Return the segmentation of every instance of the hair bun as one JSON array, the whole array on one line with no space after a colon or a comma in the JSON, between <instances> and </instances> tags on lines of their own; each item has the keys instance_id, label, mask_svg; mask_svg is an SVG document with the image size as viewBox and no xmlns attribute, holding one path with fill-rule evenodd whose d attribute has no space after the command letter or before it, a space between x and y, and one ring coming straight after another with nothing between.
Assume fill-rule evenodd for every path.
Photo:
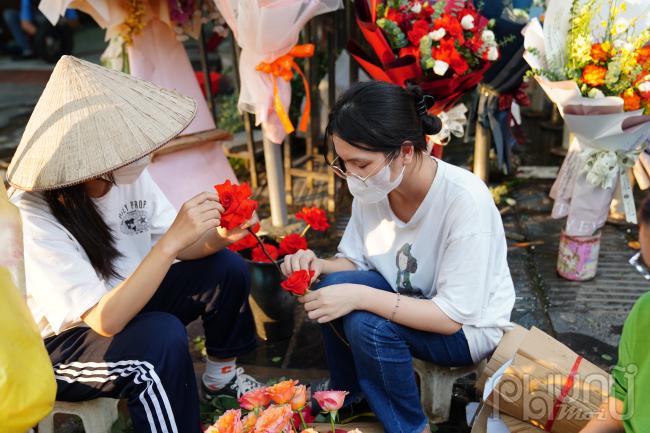
<instances>
[{"instance_id":1,"label":"hair bun","mask_svg":"<svg viewBox=\"0 0 650 433\"><path fill-rule=\"evenodd\" d=\"M442 122L438 116L432 116L428 114L420 117L422 124L423 130L426 135L433 135L439 133L442 128Z\"/></svg>"}]
</instances>

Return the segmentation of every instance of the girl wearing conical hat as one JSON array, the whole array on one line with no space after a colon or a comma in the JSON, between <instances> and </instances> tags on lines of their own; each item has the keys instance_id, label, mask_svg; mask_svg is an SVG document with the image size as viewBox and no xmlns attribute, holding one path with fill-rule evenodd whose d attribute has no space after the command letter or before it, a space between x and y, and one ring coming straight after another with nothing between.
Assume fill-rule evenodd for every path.
<instances>
[{"instance_id":1,"label":"girl wearing conical hat","mask_svg":"<svg viewBox=\"0 0 650 433\"><path fill-rule=\"evenodd\" d=\"M177 213L145 170L150 154L181 132L195 116L195 103L192 99L67 55L59 61L31 117L8 171L12 201L20 210L23 224L27 301L53 363L58 387L57 400L80 401L100 397L127 398L136 432L200 433L198 396L185 326L201 316L206 337L207 363L201 386L208 396L223 394L237 396L260 385L234 364L237 356L255 347L255 330L248 301L249 277L244 261L224 247L246 235L244 228L226 232L218 230L222 208L216 193L202 193L188 200ZM179 183L188 174L179 174Z\"/></svg>"}]
</instances>

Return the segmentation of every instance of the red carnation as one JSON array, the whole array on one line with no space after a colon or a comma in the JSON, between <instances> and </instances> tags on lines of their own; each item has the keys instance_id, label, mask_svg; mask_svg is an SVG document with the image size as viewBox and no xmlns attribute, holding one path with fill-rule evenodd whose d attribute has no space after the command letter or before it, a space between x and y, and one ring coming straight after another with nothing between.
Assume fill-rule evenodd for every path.
<instances>
[{"instance_id":1,"label":"red carnation","mask_svg":"<svg viewBox=\"0 0 650 433\"><path fill-rule=\"evenodd\" d=\"M221 227L225 228L229 230L239 227L252 218L258 204L255 200L250 199L252 192L248 184L244 183L240 185L233 184L228 179L225 183L214 186L217 192L221 203L224 208L224 211L221 216Z\"/></svg>"},{"instance_id":2,"label":"red carnation","mask_svg":"<svg viewBox=\"0 0 650 433\"><path fill-rule=\"evenodd\" d=\"M264 252L261 246L259 245L253 249L251 255L251 259L256 262L260 262L271 263L271 262ZM268 244L264 243L264 247L269 255L273 260L277 260L279 255L278 250L275 246Z\"/></svg>"},{"instance_id":3,"label":"red carnation","mask_svg":"<svg viewBox=\"0 0 650 433\"><path fill-rule=\"evenodd\" d=\"M419 47L420 40L429 33L430 29L429 28L429 23L423 20L417 20L413 25L412 29L408 32L407 36L412 45Z\"/></svg>"},{"instance_id":4,"label":"red carnation","mask_svg":"<svg viewBox=\"0 0 650 433\"><path fill-rule=\"evenodd\" d=\"M455 41L451 39L442 39L439 46L432 49L432 56L434 59L446 62L457 74L462 75L469 69L469 65L456 48Z\"/></svg>"},{"instance_id":5,"label":"red carnation","mask_svg":"<svg viewBox=\"0 0 650 433\"><path fill-rule=\"evenodd\" d=\"M279 246L279 255L282 256L295 253L300 250L304 250L308 248L307 240L302 236L298 234L289 234L282 239Z\"/></svg>"},{"instance_id":6,"label":"red carnation","mask_svg":"<svg viewBox=\"0 0 650 433\"><path fill-rule=\"evenodd\" d=\"M311 284L311 281L314 275L314 271L310 270L299 270L292 273L286 280L281 283L281 287L285 290L298 296L303 296L308 290Z\"/></svg>"},{"instance_id":7,"label":"red carnation","mask_svg":"<svg viewBox=\"0 0 650 433\"><path fill-rule=\"evenodd\" d=\"M296 218L303 220L312 228L317 231L326 231L329 227L329 225L325 211L317 207L308 208L304 207L300 212L296 213Z\"/></svg>"},{"instance_id":8,"label":"red carnation","mask_svg":"<svg viewBox=\"0 0 650 433\"><path fill-rule=\"evenodd\" d=\"M460 44L464 43L463 29L461 25L459 20L455 17L451 16L447 14L442 14L440 18L434 20L434 30L437 30L441 28L445 29L447 35L451 36L451 39L457 40Z\"/></svg>"}]
</instances>

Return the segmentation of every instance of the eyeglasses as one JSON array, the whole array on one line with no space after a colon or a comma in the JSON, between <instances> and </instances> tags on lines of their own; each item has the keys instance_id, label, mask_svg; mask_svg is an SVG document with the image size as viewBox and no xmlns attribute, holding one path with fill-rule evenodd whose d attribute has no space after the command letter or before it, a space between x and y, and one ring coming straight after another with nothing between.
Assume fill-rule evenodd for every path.
<instances>
[{"instance_id":1,"label":"eyeglasses","mask_svg":"<svg viewBox=\"0 0 650 433\"><path fill-rule=\"evenodd\" d=\"M392 162L398 154L393 154L387 156L384 160L384 162L388 161L388 163L378 166L373 170L367 176L363 177L354 173L348 173L345 169L335 163L341 158L338 156L330 163L327 164L334 172L337 176L345 180L350 176L352 176L358 179L364 183L381 169L386 166L391 164ZM390 161L387 160L390 158Z\"/></svg>"}]
</instances>

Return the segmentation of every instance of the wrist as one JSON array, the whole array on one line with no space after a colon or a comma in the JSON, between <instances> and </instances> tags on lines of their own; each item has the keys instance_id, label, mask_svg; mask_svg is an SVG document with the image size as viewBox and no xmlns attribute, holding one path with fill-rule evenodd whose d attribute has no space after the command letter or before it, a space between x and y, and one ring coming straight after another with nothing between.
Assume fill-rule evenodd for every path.
<instances>
[{"instance_id":1,"label":"wrist","mask_svg":"<svg viewBox=\"0 0 650 433\"><path fill-rule=\"evenodd\" d=\"M181 250L170 242L163 236L154 246L151 251L155 251L162 256L168 259L175 260Z\"/></svg>"},{"instance_id":2,"label":"wrist","mask_svg":"<svg viewBox=\"0 0 650 433\"><path fill-rule=\"evenodd\" d=\"M363 285L359 284L350 284L352 290L353 296L352 295L353 302L352 302L354 310L360 310L365 309L363 300L368 298L367 297L371 294L367 293L372 289L368 286Z\"/></svg>"}]
</instances>

